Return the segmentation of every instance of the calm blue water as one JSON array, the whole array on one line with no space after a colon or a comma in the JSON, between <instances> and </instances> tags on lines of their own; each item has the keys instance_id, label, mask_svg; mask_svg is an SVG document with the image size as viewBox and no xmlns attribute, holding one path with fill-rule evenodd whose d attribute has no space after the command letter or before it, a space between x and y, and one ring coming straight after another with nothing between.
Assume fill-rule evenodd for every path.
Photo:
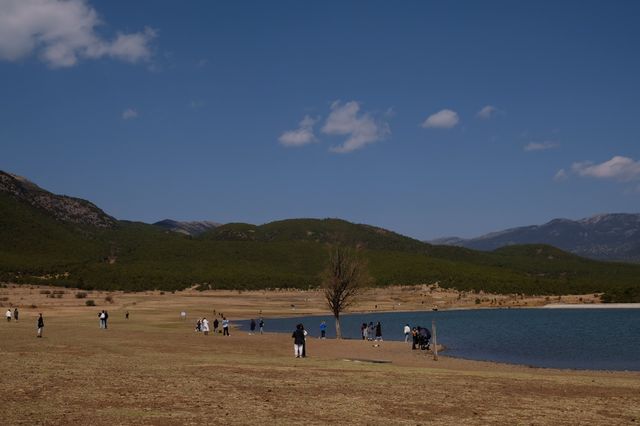
<instances>
[{"instance_id":1,"label":"calm blue water","mask_svg":"<svg viewBox=\"0 0 640 426\"><path fill-rule=\"evenodd\" d=\"M360 338L360 324L381 321L384 340L403 340L402 328L405 324L426 326L431 329L432 320L436 321L438 343L446 346L446 354L455 357L555 368L614 370L631 370L640 371L640 309L486 309L482 310L376 313L346 315L340 319L344 338ZM278 332L291 332L300 321L313 336L319 335L319 324L323 319L328 324L328 337L336 337L333 316L313 316L307 317L265 319L265 331ZM248 321L241 325L248 329Z\"/></svg>"}]
</instances>

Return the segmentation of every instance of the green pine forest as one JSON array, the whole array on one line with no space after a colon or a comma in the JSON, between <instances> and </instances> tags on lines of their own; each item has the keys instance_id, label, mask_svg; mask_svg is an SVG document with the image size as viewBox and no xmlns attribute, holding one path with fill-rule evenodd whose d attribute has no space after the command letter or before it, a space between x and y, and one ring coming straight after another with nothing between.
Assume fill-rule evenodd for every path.
<instances>
[{"instance_id":1,"label":"green pine forest","mask_svg":"<svg viewBox=\"0 0 640 426\"><path fill-rule=\"evenodd\" d=\"M354 246L367 262L375 286L439 283L443 287L467 291L548 295L602 293L604 302L640 302L640 265L588 260L545 245L510 246L489 253L455 247L430 245L380 228L333 219L296 219L280 221L258 226L240 223L223 225L197 237L186 236L143 223L120 221L111 229L81 226L56 220L45 211L33 207L5 193L0 193L0 281L30 284L47 284L88 289L138 291L155 289L172 291L198 285L200 289L314 288L320 285L320 277L332 245Z\"/></svg>"}]
</instances>

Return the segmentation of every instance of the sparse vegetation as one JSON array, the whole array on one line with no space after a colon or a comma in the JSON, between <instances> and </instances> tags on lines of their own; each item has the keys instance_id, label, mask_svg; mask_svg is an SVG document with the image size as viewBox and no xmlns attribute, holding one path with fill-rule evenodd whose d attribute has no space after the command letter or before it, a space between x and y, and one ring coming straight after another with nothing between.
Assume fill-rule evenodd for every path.
<instances>
[{"instance_id":1,"label":"sparse vegetation","mask_svg":"<svg viewBox=\"0 0 640 426\"><path fill-rule=\"evenodd\" d=\"M86 300L85 303L86 306L96 306L96 304L94 300L90 299L88 300Z\"/></svg>"},{"instance_id":2,"label":"sparse vegetation","mask_svg":"<svg viewBox=\"0 0 640 426\"><path fill-rule=\"evenodd\" d=\"M87 292L83 292L82 291L75 293L75 297L79 299L82 299L87 297Z\"/></svg>"}]
</instances>

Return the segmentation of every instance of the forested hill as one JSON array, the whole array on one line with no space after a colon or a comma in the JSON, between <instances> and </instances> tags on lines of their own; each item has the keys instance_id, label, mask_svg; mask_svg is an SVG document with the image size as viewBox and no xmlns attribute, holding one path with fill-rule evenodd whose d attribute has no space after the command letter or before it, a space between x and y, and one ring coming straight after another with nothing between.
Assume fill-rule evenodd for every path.
<instances>
[{"instance_id":1,"label":"forested hill","mask_svg":"<svg viewBox=\"0 0 640 426\"><path fill-rule=\"evenodd\" d=\"M367 261L375 285L439 283L445 287L506 293L551 294L606 292L606 299L612 301L640 301L640 265L600 262L582 258L549 246L513 246L490 252L481 252L459 247L430 245L381 228L334 219L298 219L279 221L263 225L231 224L216 227L196 237L169 231L153 225L115 220L88 201L58 196L8 174L3 174L3 185L0 189L0 282L42 283L89 288L135 290L158 289L171 290L185 288L196 284L203 288L228 288L239 289L289 287L305 288L318 286L330 247L337 244L356 247ZM69 213L68 206L75 206Z\"/></svg>"}]
</instances>

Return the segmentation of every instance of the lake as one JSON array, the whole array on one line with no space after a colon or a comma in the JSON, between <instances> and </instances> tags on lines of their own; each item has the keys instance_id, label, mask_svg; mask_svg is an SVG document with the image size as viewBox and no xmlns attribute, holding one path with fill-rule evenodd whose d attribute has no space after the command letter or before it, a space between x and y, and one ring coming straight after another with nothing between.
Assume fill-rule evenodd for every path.
<instances>
[{"instance_id":1,"label":"lake","mask_svg":"<svg viewBox=\"0 0 640 426\"><path fill-rule=\"evenodd\" d=\"M640 371L640 309L480 309L440 311L349 314L340 318L344 338L360 339L360 324L381 321L384 340L404 340L403 329L404 324L425 326L431 329L432 320L436 322L438 343L446 347L444 354L454 357L554 368L609 370L629 370ZM303 323L312 336L318 336L320 321L325 320L328 326L327 336L336 337L333 316L308 316L265 320L265 332L292 332L297 323ZM248 328L248 322L240 322L244 329Z\"/></svg>"}]
</instances>

